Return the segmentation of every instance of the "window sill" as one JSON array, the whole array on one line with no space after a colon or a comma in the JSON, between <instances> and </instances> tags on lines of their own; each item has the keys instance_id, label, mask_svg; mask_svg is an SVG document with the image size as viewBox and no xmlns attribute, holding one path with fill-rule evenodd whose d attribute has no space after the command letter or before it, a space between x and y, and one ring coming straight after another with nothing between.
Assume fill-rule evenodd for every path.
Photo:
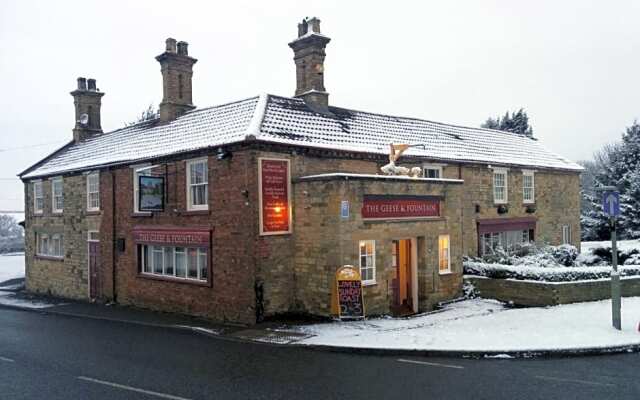
<instances>
[{"instance_id":1,"label":"window sill","mask_svg":"<svg viewBox=\"0 0 640 400\"><path fill-rule=\"evenodd\" d=\"M179 211L179 215L209 215L209 211L208 209L204 209L200 210L196 209L194 210L189 210Z\"/></svg>"},{"instance_id":2,"label":"window sill","mask_svg":"<svg viewBox=\"0 0 640 400\"><path fill-rule=\"evenodd\" d=\"M37 255L36 253L35 258L35 259L51 261L55 261L64 262L64 257L49 256L43 255Z\"/></svg>"},{"instance_id":3,"label":"window sill","mask_svg":"<svg viewBox=\"0 0 640 400\"><path fill-rule=\"evenodd\" d=\"M138 278L171 283L185 284L190 285L206 287L211 287L211 280L202 281L191 279L174 277L157 275L138 272Z\"/></svg>"},{"instance_id":4,"label":"window sill","mask_svg":"<svg viewBox=\"0 0 640 400\"><path fill-rule=\"evenodd\" d=\"M34 212L32 215L32 216L37 217L43 217L44 215L44 213L42 212Z\"/></svg>"},{"instance_id":5,"label":"window sill","mask_svg":"<svg viewBox=\"0 0 640 400\"><path fill-rule=\"evenodd\" d=\"M101 210L97 209L99 210L86 210L85 215L99 215L101 214Z\"/></svg>"},{"instance_id":6,"label":"window sill","mask_svg":"<svg viewBox=\"0 0 640 400\"><path fill-rule=\"evenodd\" d=\"M153 214L150 212L135 212L130 215L130 216L134 218L139 218L137 217L143 218L148 217L152 217Z\"/></svg>"},{"instance_id":7,"label":"window sill","mask_svg":"<svg viewBox=\"0 0 640 400\"><path fill-rule=\"evenodd\" d=\"M531 206L537 204L534 202L523 202L523 204L522 202L523 206Z\"/></svg>"},{"instance_id":8,"label":"window sill","mask_svg":"<svg viewBox=\"0 0 640 400\"><path fill-rule=\"evenodd\" d=\"M52 216L63 216L63 211L52 211Z\"/></svg>"},{"instance_id":9,"label":"window sill","mask_svg":"<svg viewBox=\"0 0 640 400\"><path fill-rule=\"evenodd\" d=\"M375 286L378 284L376 281L362 281L362 287L366 287Z\"/></svg>"},{"instance_id":10,"label":"window sill","mask_svg":"<svg viewBox=\"0 0 640 400\"><path fill-rule=\"evenodd\" d=\"M445 276L452 275L453 273L453 271L449 270L447 271L439 271L439 275L441 276Z\"/></svg>"}]
</instances>

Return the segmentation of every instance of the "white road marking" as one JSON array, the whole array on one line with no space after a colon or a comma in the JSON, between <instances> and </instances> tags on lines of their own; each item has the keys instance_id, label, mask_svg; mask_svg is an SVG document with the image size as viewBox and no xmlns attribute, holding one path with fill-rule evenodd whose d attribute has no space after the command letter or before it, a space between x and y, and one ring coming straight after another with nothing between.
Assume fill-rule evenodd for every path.
<instances>
[{"instance_id":1,"label":"white road marking","mask_svg":"<svg viewBox=\"0 0 640 400\"><path fill-rule=\"evenodd\" d=\"M569 379L553 377L545 376L535 376L535 378L543 380L548 380L552 381L565 382L581 384L593 385L598 386L615 386L614 384L610 383L605 383L589 381L576 379Z\"/></svg>"},{"instance_id":2,"label":"white road marking","mask_svg":"<svg viewBox=\"0 0 640 400\"><path fill-rule=\"evenodd\" d=\"M15 362L15 360L8 358L0 356L0 361L11 362Z\"/></svg>"},{"instance_id":3,"label":"white road marking","mask_svg":"<svg viewBox=\"0 0 640 400\"><path fill-rule=\"evenodd\" d=\"M101 380L83 376L79 376L76 378L85 381L108 386L124 390L127 390L161 398L169 399L174 400L190 400L190 399L178 396L152 391L142 389L120 384Z\"/></svg>"},{"instance_id":4,"label":"white road marking","mask_svg":"<svg viewBox=\"0 0 640 400\"><path fill-rule=\"evenodd\" d=\"M404 359L399 359L396 361L400 362L416 364L430 366L449 368L458 369L464 369L464 367L456 365L443 364L437 363L433 363L421 361Z\"/></svg>"}]
</instances>

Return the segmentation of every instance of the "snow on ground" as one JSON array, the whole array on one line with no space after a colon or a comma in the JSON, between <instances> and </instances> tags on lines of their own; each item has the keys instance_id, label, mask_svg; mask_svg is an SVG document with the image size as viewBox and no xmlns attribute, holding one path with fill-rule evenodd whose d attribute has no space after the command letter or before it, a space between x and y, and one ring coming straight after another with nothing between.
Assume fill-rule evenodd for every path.
<instances>
[{"instance_id":1,"label":"snow on ground","mask_svg":"<svg viewBox=\"0 0 640 400\"><path fill-rule=\"evenodd\" d=\"M510 309L495 300L474 299L451 304L440 311L410 318L380 318L361 321L326 323L295 327L296 331L315 335L299 343L347 347L460 351L486 351L497 352L592 348L640 344L640 333L637 328L640 317L640 297L623 298L622 308L623 330L618 331L611 327L611 305L609 300L573 304L544 308L530 308Z\"/></svg>"},{"instance_id":2,"label":"snow on ground","mask_svg":"<svg viewBox=\"0 0 640 400\"><path fill-rule=\"evenodd\" d=\"M0 305L21 307L24 308L40 309L52 307L60 304L49 303L33 300L22 298L18 296L14 293L10 291L6 291L0 290Z\"/></svg>"},{"instance_id":3,"label":"snow on ground","mask_svg":"<svg viewBox=\"0 0 640 400\"><path fill-rule=\"evenodd\" d=\"M598 247L611 247L611 240L607 241L601 241L581 242L581 254L591 254L591 249ZM618 250L623 251L629 251L635 249L640 250L640 238L635 240L617 240L617 246Z\"/></svg>"},{"instance_id":4,"label":"snow on ground","mask_svg":"<svg viewBox=\"0 0 640 400\"><path fill-rule=\"evenodd\" d=\"M13 279L20 278L24 278L25 274L24 257L24 253L13 253L11 254L0 254L0 283Z\"/></svg>"}]
</instances>

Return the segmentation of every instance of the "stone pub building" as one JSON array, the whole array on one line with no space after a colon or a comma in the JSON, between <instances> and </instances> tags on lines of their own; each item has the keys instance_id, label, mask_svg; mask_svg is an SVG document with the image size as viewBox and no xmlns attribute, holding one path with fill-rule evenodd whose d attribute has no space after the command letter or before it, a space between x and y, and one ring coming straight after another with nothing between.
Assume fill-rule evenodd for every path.
<instances>
[{"instance_id":1,"label":"stone pub building","mask_svg":"<svg viewBox=\"0 0 640 400\"><path fill-rule=\"evenodd\" d=\"M79 78L72 94L76 112L72 141L19 174L25 185L26 234L26 289L67 298L107 301L249 324L270 316L291 313L330 316L335 272L343 264L360 267L367 314L409 314L431 309L438 302L459 296L462 289L462 256L488 253L498 245L508 248L524 242L579 245L579 166L545 149L537 139L511 133L359 111L331 105L324 83L325 48L331 40L320 32L320 20L313 18L298 25L298 37L288 44L294 54L297 87L293 98L267 94L206 108L195 108L192 99L192 73L197 60L189 55L187 43L167 38L165 51L156 58L161 67L163 96L158 117L110 132L102 132L100 120L102 93L93 79ZM387 176L379 169L389 162L389 144L412 144L399 161L400 166L421 168L421 177Z\"/></svg>"}]
</instances>

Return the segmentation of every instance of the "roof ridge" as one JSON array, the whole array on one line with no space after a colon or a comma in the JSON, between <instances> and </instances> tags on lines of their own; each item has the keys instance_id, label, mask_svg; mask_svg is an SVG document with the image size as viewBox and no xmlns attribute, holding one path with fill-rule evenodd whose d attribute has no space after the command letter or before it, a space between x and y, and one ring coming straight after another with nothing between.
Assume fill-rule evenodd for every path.
<instances>
[{"instance_id":1,"label":"roof ridge","mask_svg":"<svg viewBox=\"0 0 640 400\"><path fill-rule=\"evenodd\" d=\"M258 100L255 106L252 117L247 128L245 132L245 139L254 139L260 136L262 126L268 105L268 101L270 96L272 96L267 93L262 93L258 96Z\"/></svg>"}]
</instances>

